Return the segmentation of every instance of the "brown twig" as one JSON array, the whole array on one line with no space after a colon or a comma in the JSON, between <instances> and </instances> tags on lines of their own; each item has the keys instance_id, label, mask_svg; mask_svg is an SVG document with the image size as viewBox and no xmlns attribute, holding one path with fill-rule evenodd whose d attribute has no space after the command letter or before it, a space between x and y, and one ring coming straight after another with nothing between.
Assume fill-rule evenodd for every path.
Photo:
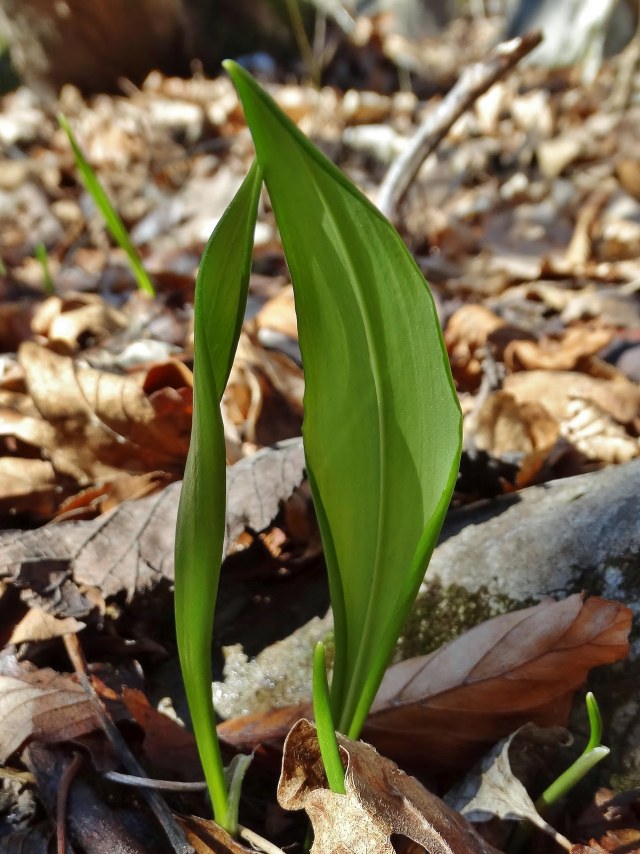
<instances>
[{"instance_id":1,"label":"brown twig","mask_svg":"<svg viewBox=\"0 0 640 854\"><path fill-rule=\"evenodd\" d=\"M82 686L90 699L93 710L104 732L126 770L131 774L144 778L146 774L129 749L124 739L110 717L87 674L84 658L77 636L73 634L66 634L64 638L64 643ZM176 854L195 854L194 850L188 842L183 830L177 823L165 801L152 789L144 788L140 791L156 817Z\"/></svg>"},{"instance_id":2,"label":"brown twig","mask_svg":"<svg viewBox=\"0 0 640 854\"><path fill-rule=\"evenodd\" d=\"M72 760L66 768L61 778L56 801L56 824L57 854L66 854L66 811L69 789L79 769L82 762L81 754L74 752Z\"/></svg>"},{"instance_id":3,"label":"brown twig","mask_svg":"<svg viewBox=\"0 0 640 854\"><path fill-rule=\"evenodd\" d=\"M429 114L406 148L391 165L379 189L377 201L378 208L388 219L394 219L397 207L427 156L437 147L457 119L473 105L476 100L541 42L541 33L531 33L500 44L485 59L466 68L456 83L435 110Z\"/></svg>"}]
</instances>

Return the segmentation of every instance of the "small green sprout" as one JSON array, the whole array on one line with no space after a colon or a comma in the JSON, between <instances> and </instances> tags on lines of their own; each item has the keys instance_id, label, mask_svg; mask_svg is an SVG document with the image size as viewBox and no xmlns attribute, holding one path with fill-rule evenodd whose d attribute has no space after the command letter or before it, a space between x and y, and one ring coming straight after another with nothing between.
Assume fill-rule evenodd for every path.
<instances>
[{"instance_id":1,"label":"small green sprout","mask_svg":"<svg viewBox=\"0 0 640 854\"><path fill-rule=\"evenodd\" d=\"M89 163L74 135L66 117L60 113L58 120L61 127L65 132L69 140L83 183L93 199L115 241L125 253L139 289L155 297L155 288L143 266L137 251L120 217L113 206L95 172Z\"/></svg>"},{"instance_id":2,"label":"small green sprout","mask_svg":"<svg viewBox=\"0 0 640 854\"><path fill-rule=\"evenodd\" d=\"M49 267L48 253L45 245L41 242L36 245L35 250L35 257L41 266L43 275L43 287L46 293L50 295L54 294L55 291Z\"/></svg>"},{"instance_id":3,"label":"small green sprout","mask_svg":"<svg viewBox=\"0 0 640 854\"><path fill-rule=\"evenodd\" d=\"M569 792L590 770L610 753L610 749L601 744L602 730L602 719L596 699L592 692L588 692L585 699L590 725L590 737L588 743L583 752L542 794L536 802L536 808L542 812Z\"/></svg>"},{"instance_id":4,"label":"small green sprout","mask_svg":"<svg viewBox=\"0 0 640 854\"><path fill-rule=\"evenodd\" d=\"M314 650L313 669L313 706L319 746L330 789L334 792L340 794L345 794L345 787L344 783L345 775L335 731L335 726L332 713L326 669L325 648L323 642L318 642Z\"/></svg>"}]
</instances>

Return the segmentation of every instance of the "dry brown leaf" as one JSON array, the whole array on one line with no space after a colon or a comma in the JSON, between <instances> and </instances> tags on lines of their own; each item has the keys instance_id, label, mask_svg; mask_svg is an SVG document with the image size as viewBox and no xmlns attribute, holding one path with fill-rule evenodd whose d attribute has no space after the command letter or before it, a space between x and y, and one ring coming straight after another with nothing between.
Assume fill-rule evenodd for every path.
<instances>
[{"instance_id":1,"label":"dry brown leaf","mask_svg":"<svg viewBox=\"0 0 640 854\"><path fill-rule=\"evenodd\" d=\"M53 511L59 498L56 486L54 469L49 461L16 457L2 457L0 461L0 512L12 515L27 511L35 518L49 516Z\"/></svg>"},{"instance_id":2,"label":"dry brown leaf","mask_svg":"<svg viewBox=\"0 0 640 854\"><path fill-rule=\"evenodd\" d=\"M590 668L624 658L628 650L627 636L631 625L632 611L621 604L594 597L585 601L577 594L560 601L546 601L532 607L496 617L477 626L430 655L401 662L388 669L366 725L364 736L381 751L406 767L446 768L451 769L467 767L490 745L530 720L542 725L565 724L574 691L584 682Z\"/></svg>"},{"instance_id":3,"label":"dry brown leaf","mask_svg":"<svg viewBox=\"0 0 640 854\"><path fill-rule=\"evenodd\" d=\"M590 329L583 327L572 327L565 332L560 339L545 338L538 342L526 340L515 340L508 343L505 349L504 358L505 364L510 371L542 369L555 370L571 370L575 368L580 359L594 355L611 342L613 335L612 329Z\"/></svg>"},{"instance_id":4,"label":"dry brown leaf","mask_svg":"<svg viewBox=\"0 0 640 854\"><path fill-rule=\"evenodd\" d=\"M80 347L82 339L89 338L99 342L110 334L126 327L127 321L123 313L110 306L100 297L94 294L67 294L63 297L52 296L39 306L32 319L31 328L34 333L47 337L59 352L72 353Z\"/></svg>"},{"instance_id":5,"label":"dry brown leaf","mask_svg":"<svg viewBox=\"0 0 640 854\"><path fill-rule=\"evenodd\" d=\"M119 469L136 472L159 469L176 472L180 471L187 453L191 418L191 400L190 371L174 362L162 372L167 385L158 389L157 375L160 368L154 367L145 374L125 376L78 366L71 358L54 353L31 342L25 342L20 349L19 358L25 373L28 390L43 422L41 445L56 470L84 485L94 479L111 475Z\"/></svg>"},{"instance_id":6,"label":"dry brown leaf","mask_svg":"<svg viewBox=\"0 0 640 854\"><path fill-rule=\"evenodd\" d=\"M22 575L29 566L35 574L47 563L62 564L76 584L99 588L104 597L125 593L128 599L173 578L173 550L177 510L181 484L174 483L157 494L116 508L104 516L81 523L66 522L30 531L0 533L0 568L6 576L13 578ZM304 474L304 456L302 443L299 438L259 452L228 470L226 540L229 548L247 526L257 531L264 530L277 514L282 501L286 500L300 483Z\"/></svg>"},{"instance_id":7,"label":"dry brown leaf","mask_svg":"<svg viewBox=\"0 0 640 854\"><path fill-rule=\"evenodd\" d=\"M541 817L525 787L512 768L512 754L523 748L523 742L530 750L542 752L541 748L548 747L550 741L558 744L558 732L539 728L529 724L520 728L493 752L492 756L483 772L478 790L462 807L460 811L472 822L482 822L493 816L508 820L528 820L553 838L566 849L572 844Z\"/></svg>"},{"instance_id":8,"label":"dry brown leaf","mask_svg":"<svg viewBox=\"0 0 640 854\"><path fill-rule=\"evenodd\" d=\"M393 762L378 754L373 747L362 742L353 742L338 734L338 739L345 769L345 795L329 791L319 748L315 728L308 720L302 720L294 725L285 742L281 776L278 785L278 803L287 810L305 809L315 830L312 854L395 854L390 836L397 834L416 842L432 854L489 854L495 850L479 836L467 822L417 781L400 770Z\"/></svg>"},{"instance_id":9,"label":"dry brown leaf","mask_svg":"<svg viewBox=\"0 0 640 854\"><path fill-rule=\"evenodd\" d=\"M59 674L49 669L36 670L20 663L13 657L6 657L0 660L0 762L4 763L16 751L28 741L34 739L48 743L68 740L98 729L99 724L86 693L70 676Z\"/></svg>"},{"instance_id":10,"label":"dry brown leaf","mask_svg":"<svg viewBox=\"0 0 640 854\"><path fill-rule=\"evenodd\" d=\"M295 306L292 286L287 286L278 294L266 302L255 317L255 325L258 331L267 329L290 337L297 340L298 334Z\"/></svg>"},{"instance_id":11,"label":"dry brown leaf","mask_svg":"<svg viewBox=\"0 0 640 854\"><path fill-rule=\"evenodd\" d=\"M256 848L246 848L235 840L223 829L216 822L195 816L175 816L185 833L188 841L197 854L255 854Z\"/></svg>"},{"instance_id":12,"label":"dry brown leaf","mask_svg":"<svg viewBox=\"0 0 640 854\"><path fill-rule=\"evenodd\" d=\"M449 319L445 332L445 342L450 356L452 369L455 379L466 387L473 388L478 384L481 371L481 359L477 353L485 346L490 335L506 324L498 315L481 305L472 304L461 307Z\"/></svg>"},{"instance_id":13,"label":"dry brown leaf","mask_svg":"<svg viewBox=\"0 0 640 854\"><path fill-rule=\"evenodd\" d=\"M57 522L69 520L90 519L114 509L126 500L137 500L155 493L168 484L170 477L163 472L150 472L142 475L119 474L107 482L85 489L65 500L60 506L54 517Z\"/></svg>"},{"instance_id":14,"label":"dry brown leaf","mask_svg":"<svg viewBox=\"0 0 640 854\"><path fill-rule=\"evenodd\" d=\"M68 633L76 633L82 630L86 625L72 617L58 618L39 608L35 607L30 609L14 629L9 640L11 644L18 644L28 641L43 641L62 636Z\"/></svg>"},{"instance_id":15,"label":"dry brown leaf","mask_svg":"<svg viewBox=\"0 0 640 854\"><path fill-rule=\"evenodd\" d=\"M508 392L498 391L489 395L474 419L473 438L474 442L480 449L488 451L497 456L510 452L522 452L526 454L547 449L553 446L559 435L558 423L542 405L534 402L518 403Z\"/></svg>"},{"instance_id":16,"label":"dry brown leaf","mask_svg":"<svg viewBox=\"0 0 640 854\"><path fill-rule=\"evenodd\" d=\"M640 441L632 436L605 411L595 403L579 399L572 399L567 406L567 419L560 424L561 434L588 458L614 464L629 461L640 454Z\"/></svg>"},{"instance_id":17,"label":"dry brown leaf","mask_svg":"<svg viewBox=\"0 0 640 854\"><path fill-rule=\"evenodd\" d=\"M562 371L533 370L513 374L505 378L503 390L509 393L520 403L531 402L540 403L556 418L561 421L570 417L569 406L571 400L576 398L592 402L609 414L619 423L626 424L633 422L640 412L640 386L631 382L622 376L615 380L604 380L576 372Z\"/></svg>"},{"instance_id":18,"label":"dry brown leaf","mask_svg":"<svg viewBox=\"0 0 640 854\"><path fill-rule=\"evenodd\" d=\"M152 706L145 695L140 690L124 687L122 695L126 708L145 733L143 748L146 757L157 767L165 769L186 779L200 779L202 772L194 736L182 726Z\"/></svg>"}]
</instances>

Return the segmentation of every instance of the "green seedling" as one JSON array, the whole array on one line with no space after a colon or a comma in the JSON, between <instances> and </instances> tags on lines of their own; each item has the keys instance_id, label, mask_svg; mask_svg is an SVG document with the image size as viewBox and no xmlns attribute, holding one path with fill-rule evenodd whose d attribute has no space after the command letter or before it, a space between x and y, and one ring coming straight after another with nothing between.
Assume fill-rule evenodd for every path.
<instances>
[{"instance_id":1,"label":"green seedling","mask_svg":"<svg viewBox=\"0 0 640 854\"><path fill-rule=\"evenodd\" d=\"M192 438L179 510L176 552L176 617L179 651L195 731L218 823L233 832L215 727L211 688L210 643L223 543L225 512L225 449L219 403L231 368L245 306L258 194L262 179L268 189L293 283L305 380L303 440L308 474L322 536L334 617L335 657L329 702L321 679L316 678L316 707L325 713L320 735L327 764L337 752L327 734L336 729L354 739L359 735L434 549L455 482L461 447L461 416L433 299L424 278L396 231L371 203L302 134L249 75L235 63L226 63L243 105L258 159L210 240L199 271L195 302L195 396Z\"/></svg>"},{"instance_id":2,"label":"green seedling","mask_svg":"<svg viewBox=\"0 0 640 854\"><path fill-rule=\"evenodd\" d=\"M89 163L74 135L65 116L60 113L58 120L61 127L65 131L72 149L83 183L101 214L109 231L116 242L125 253L139 289L155 297L155 288L143 266L137 251L120 217L108 197L94 170Z\"/></svg>"},{"instance_id":3,"label":"green seedling","mask_svg":"<svg viewBox=\"0 0 640 854\"><path fill-rule=\"evenodd\" d=\"M55 291L49 267L49 261L46 246L42 243L38 243L35 248L35 257L40 264L42 269L43 279L43 288L47 294L52 295Z\"/></svg>"},{"instance_id":4,"label":"green seedling","mask_svg":"<svg viewBox=\"0 0 640 854\"><path fill-rule=\"evenodd\" d=\"M585 699L590 725L590 737L588 743L580 757L549 786L536 801L536 808L542 812L569 792L590 770L610 753L610 749L601 744L602 730L602 719L596 699L592 692L588 692Z\"/></svg>"},{"instance_id":5,"label":"green seedling","mask_svg":"<svg viewBox=\"0 0 640 854\"><path fill-rule=\"evenodd\" d=\"M326 669L325 648L323 642L318 642L314 650L312 691L314 715L316 724L318 741L322 758L330 789L335 793L344 794L345 790L344 782L345 776L336 735L336 730L332 713Z\"/></svg>"}]
</instances>

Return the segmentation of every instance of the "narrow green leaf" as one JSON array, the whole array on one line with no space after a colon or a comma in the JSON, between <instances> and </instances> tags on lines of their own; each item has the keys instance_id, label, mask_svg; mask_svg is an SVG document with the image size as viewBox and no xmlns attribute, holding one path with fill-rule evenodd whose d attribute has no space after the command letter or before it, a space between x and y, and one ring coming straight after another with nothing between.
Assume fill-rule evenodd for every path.
<instances>
[{"instance_id":1,"label":"narrow green leaf","mask_svg":"<svg viewBox=\"0 0 640 854\"><path fill-rule=\"evenodd\" d=\"M77 141L65 116L61 114L58 118L60 125L65 132L72 148L78 169L85 187L92 197L114 239L127 256L128 261L139 288L153 296L155 295L155 289L146 271L143 266L137 251L120 217L113 206L97 176Z\"/></svg>"},{"instance_id":2,"label":"narrow green leaf","mask_svg":"<svg viewBox=\"0 0 640 854\"><path fill-rule=\"evenodd\" d=\"M306 139L245 70L234 63L224 63L239 93L277 220L293 282L306 385L304 437L308 469L325 548L335 620L336 652L332 699L341 731L357 737L380 683L390 655L418 589L444 519L456 476L461 444L461 417L433 300L423 276L396 231L368 200Z\"/></svg>"},{"instance_id":3,"label":"narrow green leaf","mask_svg":"<svg viewBox=\"0 0 640 854\"><path fill-rule=\"evenodd\" d=\"M329 786L334 793L345 794L345 775L336 734L331 707L326 669L326 658L324 644L320 641L315 645L313 661L313 706L319 747Z\"/></svg>"},{"instance_id":4,"label":"narrow green leaf","mask_svg":"<svg viewBox=\"0 0 640 854\"><path fill-rule=\"evenodd\" d=\"M175 557L175 595L176 629L181 666L195 734L213 804L216 821L231 832L235 831L227 806L227 790L216 732L215 714L212 700L211 639L224 537L226 500L226 457L220 402L231 368L245 310L261 176L255 163L210 239L202 259L197 279L194 306L194 406L191 442L179 505Z\"/></svg>"}]
</instances>

